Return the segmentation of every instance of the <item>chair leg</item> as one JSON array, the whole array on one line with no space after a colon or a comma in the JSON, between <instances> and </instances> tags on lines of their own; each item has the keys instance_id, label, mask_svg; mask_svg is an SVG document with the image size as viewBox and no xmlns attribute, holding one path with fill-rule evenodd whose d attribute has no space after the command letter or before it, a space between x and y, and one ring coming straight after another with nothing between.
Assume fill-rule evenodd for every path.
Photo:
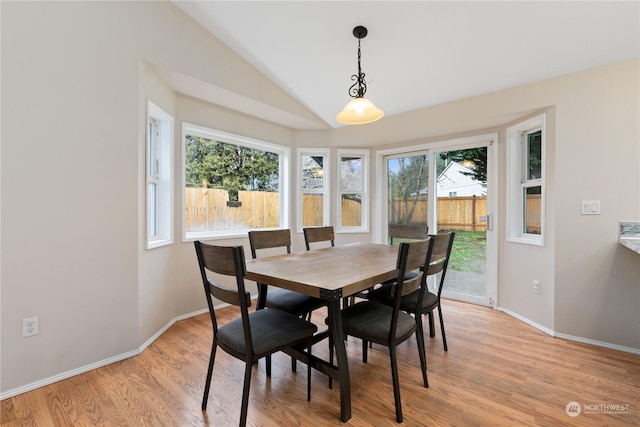
<instances>
[{"instance_id":1,"label":"chair leg","mask_svg":"<svg viewBox=\"0 0 640 427\"><path fill-rule=\"evenodd\" d=\"M416 313L416 336L421 366L424 387L428 389L427 368L427 364L425 346L424 336L424 332L422 324L422 316Z\"/></svg>"},{"instance_id":2,"label":"chair leg","mask_svg":"<svg viewBox=\"0 0 640 427\"><path fill-rule=\"evenodd\" d=\"M311 397L311 376L312 374L311 363L310 360L307 364L307 375L308 379L307 390L307 401L310 401ZM312 347L312 343L310 342L307 348L308 354L309 354L309 358L311 358Z\"/></svg>"},{"instance_id":3,"label":"chair leg","mask_svg":"<svg viewBox=\"0 0 640 427\"><path fill-rule=\"evenodd\" d=\"M251 375L252 365L251 360L247 360L246 363L244 383L241 411L239 426L244 427L246 423L248 408L249 393L251 380Z\"/></svg>"},{"instance_id":4,"label":"chair leg","mask_svg":"<svg viewBox=\"0 0 640 427\"><path fill-rule=\"evenodd\" d=\"M430 311L426 314L428 314L429 326L430 333L430 337L435 337L435 329L434 320L433 311Z\"/></svg>"},{"instance_id":5,"label":"chair leg","mask_svg":"<svg viewBox=\"0 0 640 427\"><path fill-rule=\"evenodd\" d=\"M403 420L401 403L399 381L397 367L397 362L396 351L395 346L391 345L389 348L391 365L393 386L394 390L394 396L396 412L396 419L398 423L402 423Z\"/></svg>"},{"instance_id":6,"label":"chair leg","mask_svg":"<svg viewBox=\"0 0 640 427\"><path fill-rule=\"evenodd\" d=\"M295 358L293 357L291 357L291 368L292 372L297 372L297 362ZM312 311L307 312L300 317L309 322L311 322L312 316Z\"/></svg>"},{"instance_id":7,"label":"chair leg","mask_svg":"<svg viewBox=\"0 0 640 427\"><path fill-rule=\"evenodd\" d=\"M214 363L217 345L214 339L211 351L208 369L203 397L201 409L204 411L207 408L208 398Z\"/></svg>"},{"instance_id":8,"label":"chair leg","mask_svg":"<svg viewBox=\"0 0 640 427\"><path fill-rule=\"evenodd\" d=\"M367 341L363 339L362 342L362 353L363 363L367 363L368 359L368 343Z\"/></svg>"},{"instance_id":9,"label":"chair leg","mask_svg":"<svg viewBox=\"0 0 640 427\"><path fill-rule=\"evenodd\" d=\"M448 351L446 340L445 330L444 325L443 319L442 310L440 305L438 305L438 311L440 324L444 348L445 351Z\"/></svg>"},{"instance_id":10,"label":"chair leg","mask_svg":"<svg viewBox=\"0 0 640 427\"><path fill-rule=\"evenodd\" d=\"M267 355L269 356L265 356L266 362L266 373L267 377L271 378L271 355Z\"/></svg>"}]
</instances>

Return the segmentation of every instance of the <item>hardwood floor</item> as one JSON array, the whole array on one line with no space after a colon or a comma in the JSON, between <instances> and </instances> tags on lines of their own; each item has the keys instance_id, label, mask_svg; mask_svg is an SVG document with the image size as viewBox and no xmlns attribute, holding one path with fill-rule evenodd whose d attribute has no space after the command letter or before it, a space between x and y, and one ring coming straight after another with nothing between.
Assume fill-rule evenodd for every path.
<instances>
[{"instance_id":1,"label":"hardwood floor","mask_svg":"<svg viewBox=\"0 0 640 427\"><path fill-rule=\"evenodd\" d=\"M444 314L449 351L444 353L439 329L435 338L426 338L430 389L423 389L415 338L398 347L404 426L640 426L640 356L552 338L503 313L463 303L444 301ZM243 363L218 350L207 413L201 412L200 405L211 342L211 328L208 314L175 323L141 355L1 401L1 426L234 426L238 424L242 389ZM289 356L277 353L273 359L273 377L267 380L263 361L253 371L248 420L249 426L339 426L339 388L328 389L326 376L315 372L312 376L312 401L306 402L306 371L301 363L296 373L291 373ZM347 346L351 373L352 417L345 425L356 426L396 425L387 348L376 346L369 352L369 363L361 363L361 341L350 337ZM576 417L567 416L566 405L573 401L580 403L582 412ZM327 356L326 340L313 347L314 354ZM218 311L225 320L237 316L233 307ZM320 326L324 320L322 311L313 317Z\"/></svg>"}]
</instances>

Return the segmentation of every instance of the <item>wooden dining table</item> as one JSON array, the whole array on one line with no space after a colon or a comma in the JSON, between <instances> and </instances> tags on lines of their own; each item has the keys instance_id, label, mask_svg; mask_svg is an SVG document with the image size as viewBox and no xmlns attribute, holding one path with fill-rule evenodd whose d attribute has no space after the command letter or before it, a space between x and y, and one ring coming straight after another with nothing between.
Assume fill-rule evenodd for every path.
<instances>
[{"instance_id":1,"label":"wooden dining table","mask_svg":"<svg viewBox=\"0 0 640 427\"><path fill-rule=\"evenodd\" d=\"M260 258L246 261L246 279L328 300L327 330L324 336L319 334L321 340L331 333L335 349L337 366L301 350L287 348L286 352L317 370L339 381L341 409L340 414L341 421L345 422L351 418L351 397L349 372L340 312L340 303L342 299L372 287L377 284L397 277L397 263L398 246L368 243L355 243L290 254Z\"/></svg>"}]
</instances>

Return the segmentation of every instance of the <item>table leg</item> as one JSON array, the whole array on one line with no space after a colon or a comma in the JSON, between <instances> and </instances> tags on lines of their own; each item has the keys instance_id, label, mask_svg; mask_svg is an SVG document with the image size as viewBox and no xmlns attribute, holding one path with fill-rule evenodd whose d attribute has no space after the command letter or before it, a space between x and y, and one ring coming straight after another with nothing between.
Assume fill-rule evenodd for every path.
<instances>
[{"instance_id":1,"label":"table leg","mask_svg":"<svg viewBox=\"0 0 640 427\"><path fill-rule=\"evenodd\" d=\"M341 421L346 423L351 417L351 405L350 382L348 364L343 333L341 316L340 311L340 299L334 299L329 302L328 309L328 323L332 336L334 345L339 376L341 411Z\"/></svg>"}]
</instances>

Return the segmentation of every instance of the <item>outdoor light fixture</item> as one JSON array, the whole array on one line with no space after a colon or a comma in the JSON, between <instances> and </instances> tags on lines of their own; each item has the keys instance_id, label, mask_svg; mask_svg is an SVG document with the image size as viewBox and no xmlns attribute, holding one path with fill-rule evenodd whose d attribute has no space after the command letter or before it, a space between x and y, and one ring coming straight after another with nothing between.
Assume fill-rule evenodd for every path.
<instances>
[{"instance_id":1,"label":"outdoor light fixture","mask_svg":"<svg viewBox=\"0 0 640 427\"><path fill-rule=\"evenodd\" d=\"M365 74L361 70L361 54L360 41L366 36L368 32L366 28L362 26L358 26L353 29L353 34L358 40L358 74L352 75L351 79L356 81L348 90L349 95L355 99L349 101L342 111L336 116L336 120L341 123L350 125L365 124L379 120L384 116L384 112L376 107L372 102L364 97L366 90Z\"/></svg>"}]
</instances>

